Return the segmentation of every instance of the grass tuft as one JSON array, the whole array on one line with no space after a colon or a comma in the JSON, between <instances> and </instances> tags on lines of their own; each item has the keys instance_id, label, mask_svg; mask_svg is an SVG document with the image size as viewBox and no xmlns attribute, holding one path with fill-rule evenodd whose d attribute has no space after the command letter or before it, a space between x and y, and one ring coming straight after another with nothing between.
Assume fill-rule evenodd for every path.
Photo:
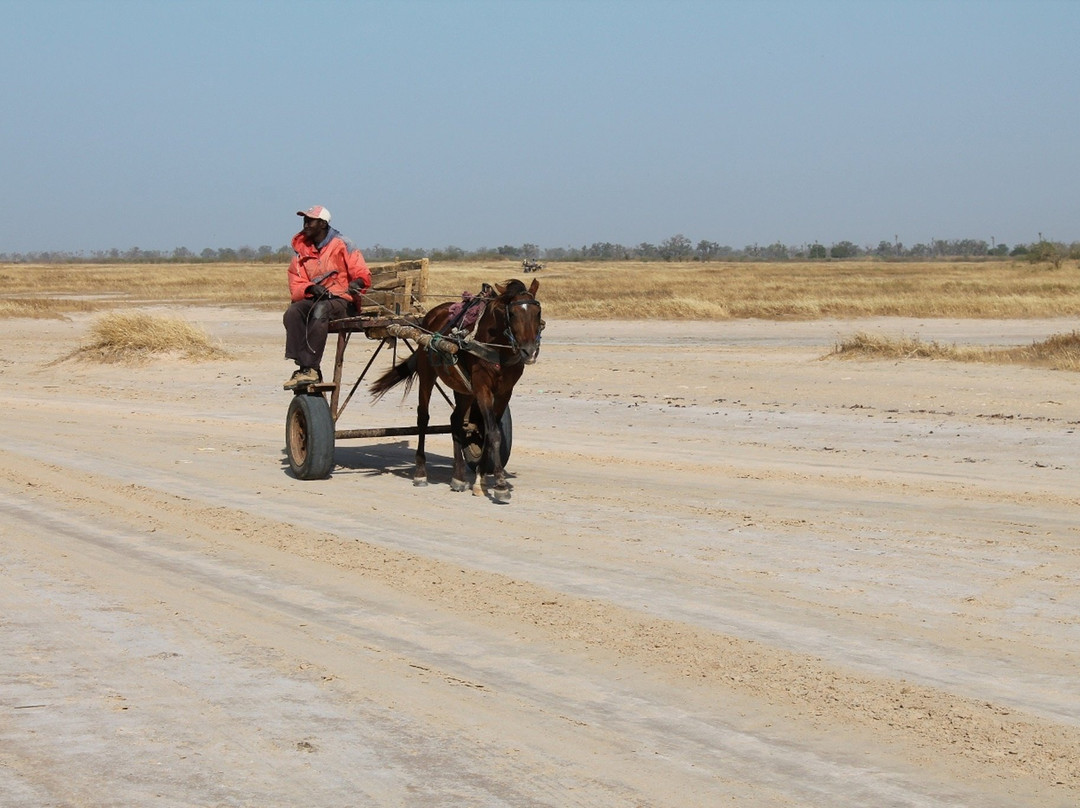
<instances>
[{"instance_id":1,"label":"grass tuft","mask_svg":"<svg viewBox=\"0 0 1080 808\"><path fill-rule=\"evenodd\" d=\"M1001 364L1018 364L1041 367L1057 370L1080 371L1080 332L1074 330L1067 334L1057 334L1031 345L1005 348L987 348L971 346L944 345L935 341L927 343L915 338L893 338L859 332L837 344L831 353L822 358L854 359L859 358L900 359L917 358Z\"/></svg>"},{"instance_id":2,"label":"grass tuft","mask_svg":"<svg viewBox=\"0 0 1080 808\"><path fill-rule=\"evenodd\" d=\"M114 312L100 317L91 325L89 341L65 357L107 363L137 364L162 355L178 356L193 361L202 361L229 358L229 353L214 343L204 331L181 319L151 316L141 312Z\"/></svg>"},{"instance_id":3,"label":"grass tuft","mask_svg":"<svg viewBox=\"0 0 1080 808\"><path fill-rule=\"evenodd\" d=\"M944 346L937 342L926 343L916 338L894 338L861 332L857 333L837 344L829 356L845 359L862 358L924 358L951 359L955 358L955 346Z\"/></svg>"},{"instance_id":4,"label":"grass tuft","mask_svg":"<svg viewBox=\"0 0 1080 808\"><path fill-rule=\"evenodd\" d=\"M1033 343L1029 346L1004 349L996 352L1000 357L998 361L1007 361L1061 370L1080 371L1080 332L1075 330L1066 334L1055 334L1042 341Z\"/></svg>"}]
</instances>

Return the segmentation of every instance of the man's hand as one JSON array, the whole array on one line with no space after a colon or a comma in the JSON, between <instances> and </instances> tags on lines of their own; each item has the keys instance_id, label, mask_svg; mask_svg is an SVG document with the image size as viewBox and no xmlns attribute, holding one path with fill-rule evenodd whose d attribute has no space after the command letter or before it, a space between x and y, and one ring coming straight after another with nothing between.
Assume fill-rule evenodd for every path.
<instances>
[{"instance_id":1,"label":"man's hand","mask_svg":"<svg viewBox=\"0 0 1080 808\"><path fill-rule=\"evenodd\" d=\"M364 292L367 287L363 279L358 278L351 281L348 286L348 292L353 296L359 296Z\"/></svg>"},{"instance_id":2,"label":"man's hand","mask_svg":"<svg viewBox=\"0 0 1080 808\"><path fill-rule=\"evenodd\" d=\"M329 297L330 294L327 288L321 284L316 283L308 286L305 290L305 294L315 300Z\"/></svg>"}]
</instances>

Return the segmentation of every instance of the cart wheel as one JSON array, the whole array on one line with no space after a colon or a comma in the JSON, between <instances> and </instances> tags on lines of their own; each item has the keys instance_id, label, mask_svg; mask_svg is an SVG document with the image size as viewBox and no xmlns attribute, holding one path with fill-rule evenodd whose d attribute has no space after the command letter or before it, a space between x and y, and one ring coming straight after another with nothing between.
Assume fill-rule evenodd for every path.
<instances>
[{"instance_id":1,"label":"cart wheel","mask_svg":"<svg viewBox=\"0 0 1080 808\"><path fill-rule=\"evenodd\" d=\"M482 418L474 417L470 411L470 421L477 426L475 430L467 430L463 442L463 452L466 462L470 469L475 472L483 457L483 448L485 439L483 422ZM507 406L499 422L500 433L501 437L500 452L501 463L505 467L509 459L512 446L512 419L509 406ZM483 473L491 473L491 469L485 464Z\"/></svg>"},{"instance_id":2,"label":"cart wheel","mask_svg":"<svg viewBox=\"0 0 1080 808\"><path fill-rule=\"evenodd\" d=\"M321 479L328 476L333 466L335 430L328 403L322 395L296 394L293 398L288 410L286 425L286 450L291 470L296 477L304 480Z\"/></svg>"}]
</instances>

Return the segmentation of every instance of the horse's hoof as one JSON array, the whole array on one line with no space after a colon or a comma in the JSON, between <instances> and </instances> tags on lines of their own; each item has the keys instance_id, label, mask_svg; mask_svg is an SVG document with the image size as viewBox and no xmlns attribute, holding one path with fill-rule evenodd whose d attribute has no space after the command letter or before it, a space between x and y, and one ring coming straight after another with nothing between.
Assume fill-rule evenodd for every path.
<instances>
[{"instance_id":1,"label":"horse's hoof","mask_svg":"<svg viewBox=\"0 0 1080 808\"><path fill-rule=\"evenodd\" d=\"M467 482L459 479L453 478L450 483L451 490L455 492L463 492L468 490L469 486Z\"/></svg>"},{"instance_id":2,"label":"horse's hoof","mask_svg":"<svg viewBox=\"0 0 1080 808\"><path fill-rule=\"evenodd\" d=\"M492 497L497 502L509 502L511 498L511 490L508 486L504 488L495 488L491 490Z\"/></svg>"},{"instance_id":3,"label":"horse's hoof","mask_svg":"<svg viewBox=\"0 0 1080 808\"><path fill-rule=\"evenodd\" d=\"M426 477L421 478L414 478L413 483L414 487L424 487L428 485L428 481Z\"/></svg>"}]
</instances>

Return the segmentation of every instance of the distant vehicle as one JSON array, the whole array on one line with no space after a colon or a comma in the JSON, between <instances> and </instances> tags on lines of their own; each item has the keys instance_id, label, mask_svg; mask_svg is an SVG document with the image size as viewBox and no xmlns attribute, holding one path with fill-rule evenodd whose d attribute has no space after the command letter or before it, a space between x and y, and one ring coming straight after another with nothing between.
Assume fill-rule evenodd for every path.
<instances>
[{"instance_id":1,"label":"distant vehicle","mask_svg":"<svg viewBox=\"0 0 1080 808\"><path fill-rule=\"evenodd\" d=\"M543 264L533 260L526 259L522 261L522 268L524 273L536 272L544 268Z\"/></svg>"}]
</instances>

